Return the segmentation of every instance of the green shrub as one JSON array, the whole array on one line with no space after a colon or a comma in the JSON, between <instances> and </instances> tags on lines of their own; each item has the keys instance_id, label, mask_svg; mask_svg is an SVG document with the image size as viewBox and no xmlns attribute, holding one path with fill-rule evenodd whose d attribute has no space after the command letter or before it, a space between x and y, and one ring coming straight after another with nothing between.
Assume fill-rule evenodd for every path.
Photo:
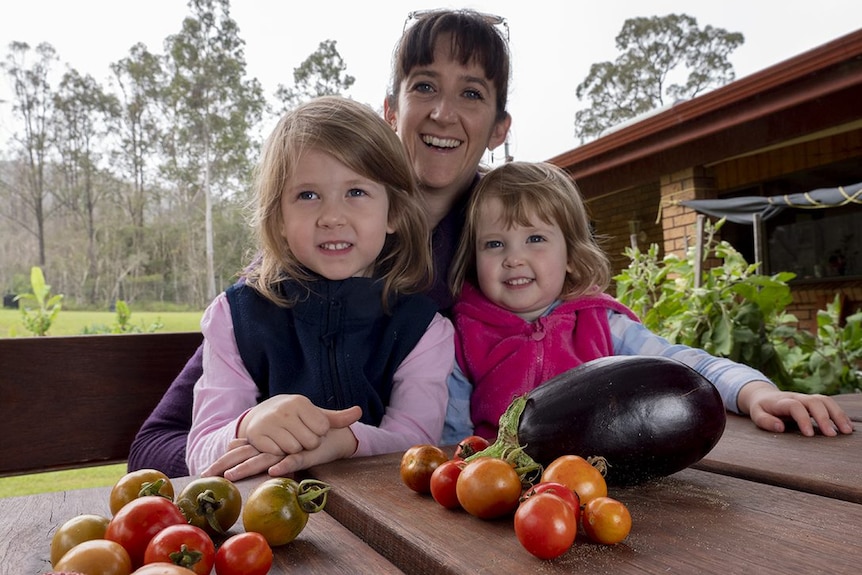
<instances>
[{"instance_id":1,"label":"green shrub","mask_svg":"<svg viewBox=\"0 0 862 575\"><path fill-rule=\"evenodd\" d=\"M30 281L32 292L18 294L15 299L21 306L22 320L26 329L37 336L45 336L62 308L63 294L50 295L51 286L46 283L42 269L35 266L31 268ZM34 303L36 307L31 307Z\"/></svg>"},{"instance_id":2,"label":"green shrub","mask_svg":"<svg viewBox=\"0 0 862 575\"><path fill-rule=\"evenodd\" d=\"M707 223L703 254L698 255L693 247L688 250L685 259L672 254L658 261L658 246L652 244L646 253L630 248L625 252L631 261L628 267L615 277L618 299L637 313L646 327L674 343L703 349L716 356L725 357L758 369L769 377L782 389L821 393L838 393L862 388L862 379L856 366L862 357L862 319L852 315L844 328L837 327L840 310L830 309L818 313L818 334L814 336L798 328L798 318L784 311L792 299L789 281L795 277L793 273L783 272L769 276L757 274L757 265L748 263L728 242L718 240L716 235L723 224L722 220L713 225ZM702 271L699 285L695 281L696 257L703 263L713 259L720 263Z\"/></svg>"},{"instance_id":3,"label":"green shrub","mask_svg":"<svg viewBox=\"0 0 862 575\"><path fill-rule=\"evenodd\" d=\"M140 326L131 324L131 310L124 300L117 300L115 304L116 316L116 321L113 325L109 326L101 324L93 324L83 328L82 334L111 334L134 333L152 333L164 327L159 318L148 326L142 323Z\"/></svg>"}]
</instances>

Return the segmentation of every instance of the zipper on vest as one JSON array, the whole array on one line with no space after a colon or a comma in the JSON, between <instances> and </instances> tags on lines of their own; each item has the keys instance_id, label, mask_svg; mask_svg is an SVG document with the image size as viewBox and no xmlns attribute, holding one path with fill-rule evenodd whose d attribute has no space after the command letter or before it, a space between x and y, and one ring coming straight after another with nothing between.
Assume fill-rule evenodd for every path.
<instances>
[{"instance_id":1,"label":"zipper on vest","mask_svg":"<svg viewBox=\"0 0 862 575\"><path fill-rule=\"evenodd\" d=\"M325 339L327 345L330 370L327 393L327 401L330 406L337 407L343 405L343 398L339 392L341 388L337 357L337 349L336 340L338 336L338 328L340 325L341 302L336 300L330 300L329 305L327 323L327 335Z\"/></svg>"},{"instance_id":2,"label":"zipper on vest","mask_svg":"<svg viewBox=\"0 0 862 575\"><path fill-rule=\"evenodd\" d=\"M546 334L544 322L544 318L540 317L532 322L533 331L531 334L531 338L535 341L541 341L545 338Z\"/></svg>"}]
</instances>

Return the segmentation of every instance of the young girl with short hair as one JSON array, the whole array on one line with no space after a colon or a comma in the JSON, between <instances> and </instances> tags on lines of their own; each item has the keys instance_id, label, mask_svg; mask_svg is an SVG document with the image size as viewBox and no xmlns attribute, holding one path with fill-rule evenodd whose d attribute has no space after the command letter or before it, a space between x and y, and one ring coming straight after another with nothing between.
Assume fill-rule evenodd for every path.
<instances>
[{"instance_id":1,"label":"young girl with short hair","mask_svg":"<svg viewBox=\"0 0 862 575\"><path fill-rule=\"evenodd\" d=\"M645 328L630 310L605 293L611 279L608 259L591 232L585 205L573 180L561 168L545 163L512 162L496 168L483 177L467 205L466 229L452 266L451 281L457 300L452 312L456 331L456 368L450 380L450 400L443 443L454 443L473 432L491 439L496 437L498 420L514 397L525 394L552 377L588 361L610 355L663 355L687 364L714 383L728 411L749 414L757 425L771 431L784 431L783 418L793 418L804 435L813 435L812 417L824 435L853 432L849 418L830 397L779 391L760 371L727 359L715 357L700 349L672 344Z\"/></svg>"}]
</instances>

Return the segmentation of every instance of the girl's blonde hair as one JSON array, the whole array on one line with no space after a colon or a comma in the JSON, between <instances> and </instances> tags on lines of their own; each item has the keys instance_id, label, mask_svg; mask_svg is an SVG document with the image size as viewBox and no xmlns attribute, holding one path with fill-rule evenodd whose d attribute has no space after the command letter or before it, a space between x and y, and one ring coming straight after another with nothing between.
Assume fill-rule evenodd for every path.
<instances>
[{"instance_id":1,"label":"girl's blonde hair","mask_svg":"<svg viewBox=\"0 0 862 575\"><path fill-rule=\"evenodd\" d=\"M476 263L477 224L480 211L489 199L496 198L502 202L504 224L510 227L515 225L530 226L530 218L538 218L549 224L558 224L565 238L568 268L560 299L567 299L604 291L609 285L611 272L608 258L591 231L588 215L579 190L570 176L560 168L548 163L512 162L497 167L483 176L473 193L467 207L465 228L450 271L450 283L454 297L459 296L465 280L478 286Z\"/></svg>"},{"instance_id":2,"label":"girl's blonde hair","mask_svg":"<svg viewBox=\"0 0 862 575\"><path fill-rule=\"evenodd\" d=\"M286 280L298 281L313 290L312 277L296 258L281 233L283 222L281 203L282 195L305 151L312 149L329 154L355 172L386 187L389 204L388 222L395 232L388 235L383 248L375 263L373 277L382 279L384 307L394 293L418 293L424 291L431 280L432 262L427 216L404 147L390 126L368 106L339 96L324 96L302 104L282 117L264 145L256 173L252 221L256 232L259 253L255 261L244 274L248 284L274 303L288 307L294 304L282 294L278 284Z\"/></svg>"}]
</instances>

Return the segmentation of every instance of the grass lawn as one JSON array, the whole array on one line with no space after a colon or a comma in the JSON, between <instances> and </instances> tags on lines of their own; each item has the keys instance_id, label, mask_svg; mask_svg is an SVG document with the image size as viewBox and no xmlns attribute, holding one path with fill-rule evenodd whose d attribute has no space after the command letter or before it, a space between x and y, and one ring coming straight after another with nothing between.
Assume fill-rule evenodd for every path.
<instances>
[{"instance_id":1,"label":"grass lawn","mask_svg":"<svg viewBox=\"0 0 862 575\"><path fill-rule=\"evenodd\" d=\"M85 328L99 325L110 326L116 324L116 314L108 311L79 311L61 310L47 335L55 336L80 335ZM131 325L142 327L144 332L152 324L158 322L164 325L158 332L168 332L199 331L202 312L137 312L133 310L130 320ZM24 337L34 335L25 329L20 311L13 309L0 309L0 338L7 337Z\"/></svg>"},{"instance_id":2,"label":"grass lawn","mask_svg":"<svg viewBox=\"0 0 862 575\"><path fill-rule=\"evenodd\" d=\"M0 497L7 497L20 496L53 491L60 491L74 489L94 487L111 486L119 480L126 472L126 463L49 472L0 478Z\"/></svg>"},{"instance_id":3,"label":"grass lawn","mask_svg":"<svg viewBox=\"0 0 862 575\"><path fill-rule=\"evenodd\" d=\"M126 464L118 464L0 478L0 497L18 496L44 492L103 486L111 486L126 473ZM156 331L163 333L190 331L199 331L202 312L137 312L133 310L130 323L134 325L146 327L157 321L165 326ZM112 326L116 321L116 315L111 312L76 311L62 310L49 331L50 336L80 335L85 327L97 325ZM33 335L24 328L20 311L12 309L0 309L0 338L11 337L25 337Z\"/></svg>"}]
</instances>

